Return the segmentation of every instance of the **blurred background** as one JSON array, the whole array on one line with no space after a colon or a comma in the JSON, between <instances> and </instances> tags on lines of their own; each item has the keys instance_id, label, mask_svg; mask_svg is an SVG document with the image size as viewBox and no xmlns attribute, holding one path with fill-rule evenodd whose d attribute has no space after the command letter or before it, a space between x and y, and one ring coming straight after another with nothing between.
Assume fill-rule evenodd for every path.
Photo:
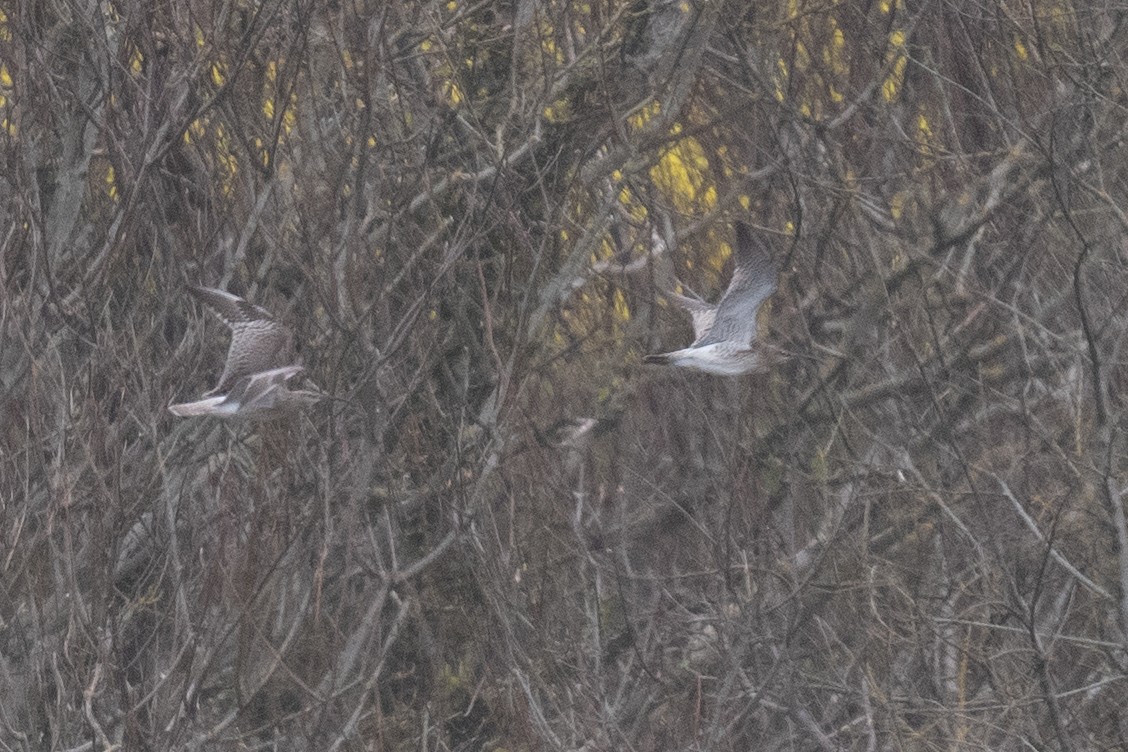
<instances>
[{"instance_id":1,"label":"blurred background","mask_svg":"<svg viewBox=\"0 0 1128 752\"><path fill-rule=\"evenodd\" d=\"M1126 429L1128 5L1080 0L889 2L666 0L376 2L372 0L11 0L0 7L0 740L3 750L1108 750L1128 748L1128 550ZM165 409L215 386L229 335L185 290L192 283L225 288L270 310L293 329L310 379L337 398L291 420L254 424L175 419ZM690 317L660 296L670 283L715 301L729 280L733 221L747 221L780 270L780 288L759 315L759 337L777 357L768 372L729 379L640 364L643 355L689 344Z\"/></svg>"}]
</instances>

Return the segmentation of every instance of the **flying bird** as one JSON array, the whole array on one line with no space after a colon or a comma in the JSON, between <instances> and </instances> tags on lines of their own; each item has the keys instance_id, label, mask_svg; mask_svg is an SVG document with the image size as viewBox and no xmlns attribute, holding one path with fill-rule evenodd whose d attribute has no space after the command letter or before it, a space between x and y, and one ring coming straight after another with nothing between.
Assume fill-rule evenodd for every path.
<instances>
[{"instance_id":1,"label":"flying bird","mask_svg":"<svg viewBox=\"0 0 1128 752\"><path fill-rule=\"evenodd\" d=\"M307 390L291 390L286 383L305 370L300 366L288 366L248 375L242 378L225 394L210 397L194 402L169 405L169 411L181 417L189 417L210 415L220 417L265 417L313 404L322 398L321 393Z\"/></svg>"},{"instance_id":2,"label":"flying bird","mask_svg":"<svg viewBox=\"0 0 1128 752\"><path fill-rule=\"evenodd\" d=\"M755 242L747 225L738 221L735 226L734 271L727 289L716 305L667 290L663 294L692 315L695 340L689 347L665 353L648 355L643 360L649 363L676 365L718 375L739 375L765 368L767 364L759 348L754 346L756 337L756 317L761 304L777 290L778 274L764 245Z\"/></svg>"},{"instance_id":3,"label":"flying bird","mask_svg":"<svg viewBox=\"0 0 1128 752\"><path fill-rule=\"evenodd\" d=\"M169 405L169 411L182 417L210 415L225 418L262 418L290 412L310 405L326 396L322 392L290 388L289 382L305 370L296 364L292 333L266 310L226 291L194 286L188 290L206 305L231 329L232 335L223 372L216 387L204 393L199 401Z\"/></svg>"}]
</instances>

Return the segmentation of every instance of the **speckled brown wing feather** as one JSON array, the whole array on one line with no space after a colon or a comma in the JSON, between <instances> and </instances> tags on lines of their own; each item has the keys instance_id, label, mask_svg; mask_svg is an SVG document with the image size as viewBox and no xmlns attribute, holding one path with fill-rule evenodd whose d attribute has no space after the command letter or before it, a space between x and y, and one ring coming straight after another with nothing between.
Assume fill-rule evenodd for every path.
<instances>
[{"instance_id":1,"label":"speckled brown wing feather","mask_svg":"<svg viewBox=\"0 0 1128 752\"><path fill-rule=\"evenodd\" d=\"M756 315L763 302L775 292L779 275L773 265L769 252L763 243L755 242L747 225L738 221L735 227L734 258L735 262L733 276L725 293L717 305L714 321L706 334L693 343L694 348L723 342L746 348L750 346L756 335Z\"/></svg>"},{"instance_id":2,"label":"speckled brown wing feather","mask_svg":"<svg viewBox=\"0 0 1128 752\"><path fill-rule=\"evenodd\" d=\"M226 393L242 378L261 372L294 364L293 338L289 329L276 321L268 311L226 291L203 287L190 287L190 292L208 306L232 330L232 337L223 372L216 387L208 392L204 396Z\"/></svg>"}]
</instances>

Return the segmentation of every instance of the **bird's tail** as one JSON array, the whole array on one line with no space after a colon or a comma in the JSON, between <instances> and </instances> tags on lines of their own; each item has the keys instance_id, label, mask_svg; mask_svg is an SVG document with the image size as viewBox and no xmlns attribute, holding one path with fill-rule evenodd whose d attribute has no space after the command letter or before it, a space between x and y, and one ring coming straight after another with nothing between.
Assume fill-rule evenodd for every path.
<instances>
[{"instance_id":1,"label":"bird's tail","mask_svg":"<svg viewBox=\"0 0 1128 752\"><path fill-rule=\"evenodd\" d=\"M671 362L669 354L648 354L643 359L643 363L658 364L668 364Z\"/></svg>"}]
</instances>

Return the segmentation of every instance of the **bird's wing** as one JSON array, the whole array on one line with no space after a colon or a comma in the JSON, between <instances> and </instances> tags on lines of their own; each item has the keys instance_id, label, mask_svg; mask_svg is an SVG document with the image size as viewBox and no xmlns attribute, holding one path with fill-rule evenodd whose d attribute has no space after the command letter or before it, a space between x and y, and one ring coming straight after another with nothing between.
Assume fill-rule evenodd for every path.
<instances>
[{"instance_id":1,"label":"bird's wing","mask_svg":"<svg viewBox=\"0 0 1128 752\"><path fill-rule=\"evenodd\" d=\"M291 364L293 360L292 335L288 328L276 321L268 311L228 292L212 288L190 287L190 292L208 306L232 330L232 337L225 364L223 373L216 387L206 394L224 393L244 377Z\"/></svg>"},{"instance_id":2,"label":"bird's wing","mask_svg":"<svg viewBox=\"0 0 1128 752\"><path fill-rule=\"evenodd\" d=\"M718 306L693 298L687 297L671 291L665 291L665 296L670 300L689 312L692 317L695 340L699 341L707 335L713 325Z\"/></svg>"},{"instance_id":3,"label":"bird's wing","mask_svg":"<svg viewBox=\"0 0 1128 752\"><path fill-rule=\"evenodd\" d=\"M274 392L282 385L290 379L304 371L303 366L291 365L286 367L276 368L251 374L243 377L233 386L228 395L228 399L236 401L242 406L256 404L260 407L269 407L269 402Z\"/></svg>"},{"instance_id":4,"label":"bird's wing","mask_svg":"<svg viewBox=\"0 0 1128 752\"><path fill-rule=\"evenodd\" d=\"M266 310L245 300L237 295L218 289L199 286L189 286L189 291L198 299L207 305L227 326L233 329L239 324L262 320L273 321L273 316Z\"/></svg>"},{"instance_id":5,"label":"bird's wing","mask_svg":"<svg viewBox=\"0 0 1128 752\"><path fill-rule=\"evenodd\" d=\"M239 384L244 394L263 391L269 388L285 383L305 370L301 365L290 365L282 367L255 373L245 377ZM233 389L232 393L233 397L237 390Z\"/></svg>"},{"instance_id":6,"label":"bird's wing","mask_svg":"<svg viewBox=\"0 0 1128 752\"><path fill-rule=\"evenodd\" d=\"M727 289L717 306L713 323L706 335L695 342L694 347L723 342L729 342L746 347L750 346L756 335L756 315L761 305L777 288L778 275L765 244L754 241L748 226L738 221L735 228L734 257L735 261L733 276Z\"/></svg>"}]
</instances>

